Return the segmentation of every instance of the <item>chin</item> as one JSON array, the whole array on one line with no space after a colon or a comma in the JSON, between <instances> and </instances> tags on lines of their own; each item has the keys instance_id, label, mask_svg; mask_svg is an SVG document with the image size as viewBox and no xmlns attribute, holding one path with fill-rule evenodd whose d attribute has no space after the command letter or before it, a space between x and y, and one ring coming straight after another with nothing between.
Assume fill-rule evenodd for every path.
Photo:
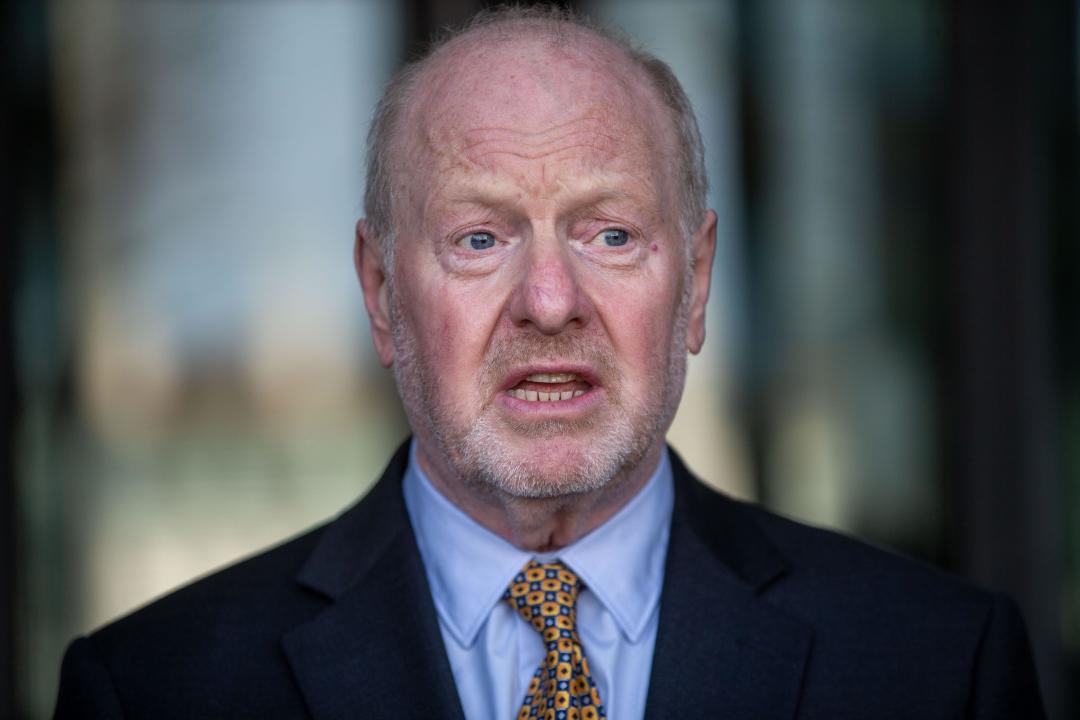
<instances>
[{"instance_id":1,"label":"chin","mask_svg":"<svg viewBox=\"0 0 1080 720\"><path fill-rule=\"evenodd\" d=\"M572 496L600 491L610 482L613 475L605 471L593 473L577 469L568 472L565 468L546 468L527 463L514 463L510 462L483 469L475 479L488 488L513 497L533 499L546 499Z\"/></svg>"},{"instance_id":2,"label":"chin","mask_svg":"<svg viewBox=\"0 0 1080 720\"><path fill-rule=\"evenodd\" d=\"M632 435L617 423L605 427L575 428L573 433L566 428L541 428L533 425L525 435L516 430L480 421L462 438L459 473L473 482L515 497L528 498L550 498L594 492L603 489L616 477L640 462L648 448L648 443L632 442Z\"/></svg>"}]
</instances>

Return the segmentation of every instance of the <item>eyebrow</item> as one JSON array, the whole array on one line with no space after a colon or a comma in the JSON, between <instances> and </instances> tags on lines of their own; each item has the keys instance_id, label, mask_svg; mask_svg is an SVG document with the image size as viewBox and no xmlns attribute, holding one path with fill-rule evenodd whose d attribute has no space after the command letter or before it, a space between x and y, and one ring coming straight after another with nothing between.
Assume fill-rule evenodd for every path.
<instances>
[{"instance_id":1,"label":"eyebrow","mask_svg":"<svg viewBox=\"0 0 1080 720\"><path fill-rule=\"evenodd\" d=\"M556 206L556 215L562 217L565 222L576 223L587 219L593 214L612 215L614 220L621 217L623 222L637 223L642 227L651 227L663 221L663 208L659 202L645 202L641 195L628 191L609 188L597 188L597 190L568 198L567 202ZM442 205L448 210L451 216L455 215L454 207L465 205L479 209L487 221L511 222L520 211L513 199L514 194L491 193L480 190L473 192L460 193L444 198ZM604 212L610 203L617 203L620 209L629 205L633 212Z\"/></svg>"}]
</instances>

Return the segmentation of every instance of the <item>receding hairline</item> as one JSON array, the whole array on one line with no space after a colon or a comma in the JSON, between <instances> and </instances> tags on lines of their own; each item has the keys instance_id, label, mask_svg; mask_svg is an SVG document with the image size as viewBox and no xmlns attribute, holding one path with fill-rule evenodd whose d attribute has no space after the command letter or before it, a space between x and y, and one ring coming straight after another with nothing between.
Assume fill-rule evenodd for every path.
<instances>
[{"instance_id":1,"label":"receding hairline","mask_svg":"<svg viewBox=\"0 0 1080 720\"><path fill-rule=\"evenodd\" d=\"M482 62L486 55L506 52L503 46L512 43L522 46L539 47L553 57L581 58L613 79L619 88L629 94L642 94L660 110L670 115L665 100L643 67L620 44L589 26L541 16L537 18L509 19L471 26L437 45L433 51L419 62L414 79L391 139L393 143L401 142L408 130L418 127L416 114L430 98L430 94L448 82L454 82L463 68L474 71L478 60ZM493 47L478 41L493 41L500 47ZM674 126L668 128L672 136L676 132Z\"/></svg>"},{"instance_id":2,"label":"receding hairline","mask_svg":"<svg viewBox=\"0 0 1080 720\"><path fill-rule=\"evenodd\" d=\"M674 183L677 171L669 160L678 149L677 131L662 98L651 85L648 78L617 46L591 33L582 32L567 43L527 29L505 32L503 28L483 28L452 40L417 79L412 94L404 106L392 139L396 178L403 197L414 188L409 168L428 167L435 157L461 150L470 143L458 134L478 125L500 125L522 131L548 132L560 122L594 120L597 131L617 129L621 137L610 136L610 143L641 146L659 164ZM546 111L526 102L524 114L515 116L518 91L510 90L511 101L490 116L487 88L492 82L510 88L518 77L530 86L543 88L540 93L554 92L559 98L563 85L572 89L561 100L548 98ZM636 108L618 117L609 114L612 106ZM477 122L477 112L490 117L490 122ZM663 190L678 191L671 183L662 183ZM494 77L486 69L495 66ZM549 67L560 68L549 75Z\"/></svg>"}]
</instances>

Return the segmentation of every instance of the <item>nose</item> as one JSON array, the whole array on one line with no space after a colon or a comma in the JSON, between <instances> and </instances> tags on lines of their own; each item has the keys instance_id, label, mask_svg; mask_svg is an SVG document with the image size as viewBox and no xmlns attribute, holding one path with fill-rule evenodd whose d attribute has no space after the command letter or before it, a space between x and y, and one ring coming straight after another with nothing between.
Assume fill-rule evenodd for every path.
<instances>
[{"instance_id":1,"label":"nose","mask_svg":"<svg viewBox=\"0 0 1080 720\"><path fill-rule=\"evenodd\" d=\"M529 326L546 335L554 335L566 330L581 327L588 323L592 313L592 307L582 289L576 269L565 245L552 235L534 237L523 260L524 264L510 304L511 320L519 327Z\"/></svg>"}]
</instances>

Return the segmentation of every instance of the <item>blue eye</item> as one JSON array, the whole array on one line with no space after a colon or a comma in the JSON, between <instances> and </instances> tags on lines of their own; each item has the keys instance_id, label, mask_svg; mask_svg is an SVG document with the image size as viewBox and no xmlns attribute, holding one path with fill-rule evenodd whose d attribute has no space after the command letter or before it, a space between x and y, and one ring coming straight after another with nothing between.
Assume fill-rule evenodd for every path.
<instances>
[{"instance_id":1,"label":"blue eye","mask_svg":"<svg viewBox=\"0 0 1080 720\"><path fill-rule=\"evenodd\" d=\"M474 250L486 250L492 248L495 244L495 238L491 233L485 232L473 232L466 237L469 247Z\"/></svg>"},{"instance_id":2,"label":"blue eye","mask_svg":"<svg viewBox=\"0 0 1080 720\"><path fill-rule=\"evenodd\" d=\"M629 235L627 231L619 229L608 229L601 232L601 237L605 245L609 247L620 247L626 245L629 240Z\"/></svg>"}]
</instances>

